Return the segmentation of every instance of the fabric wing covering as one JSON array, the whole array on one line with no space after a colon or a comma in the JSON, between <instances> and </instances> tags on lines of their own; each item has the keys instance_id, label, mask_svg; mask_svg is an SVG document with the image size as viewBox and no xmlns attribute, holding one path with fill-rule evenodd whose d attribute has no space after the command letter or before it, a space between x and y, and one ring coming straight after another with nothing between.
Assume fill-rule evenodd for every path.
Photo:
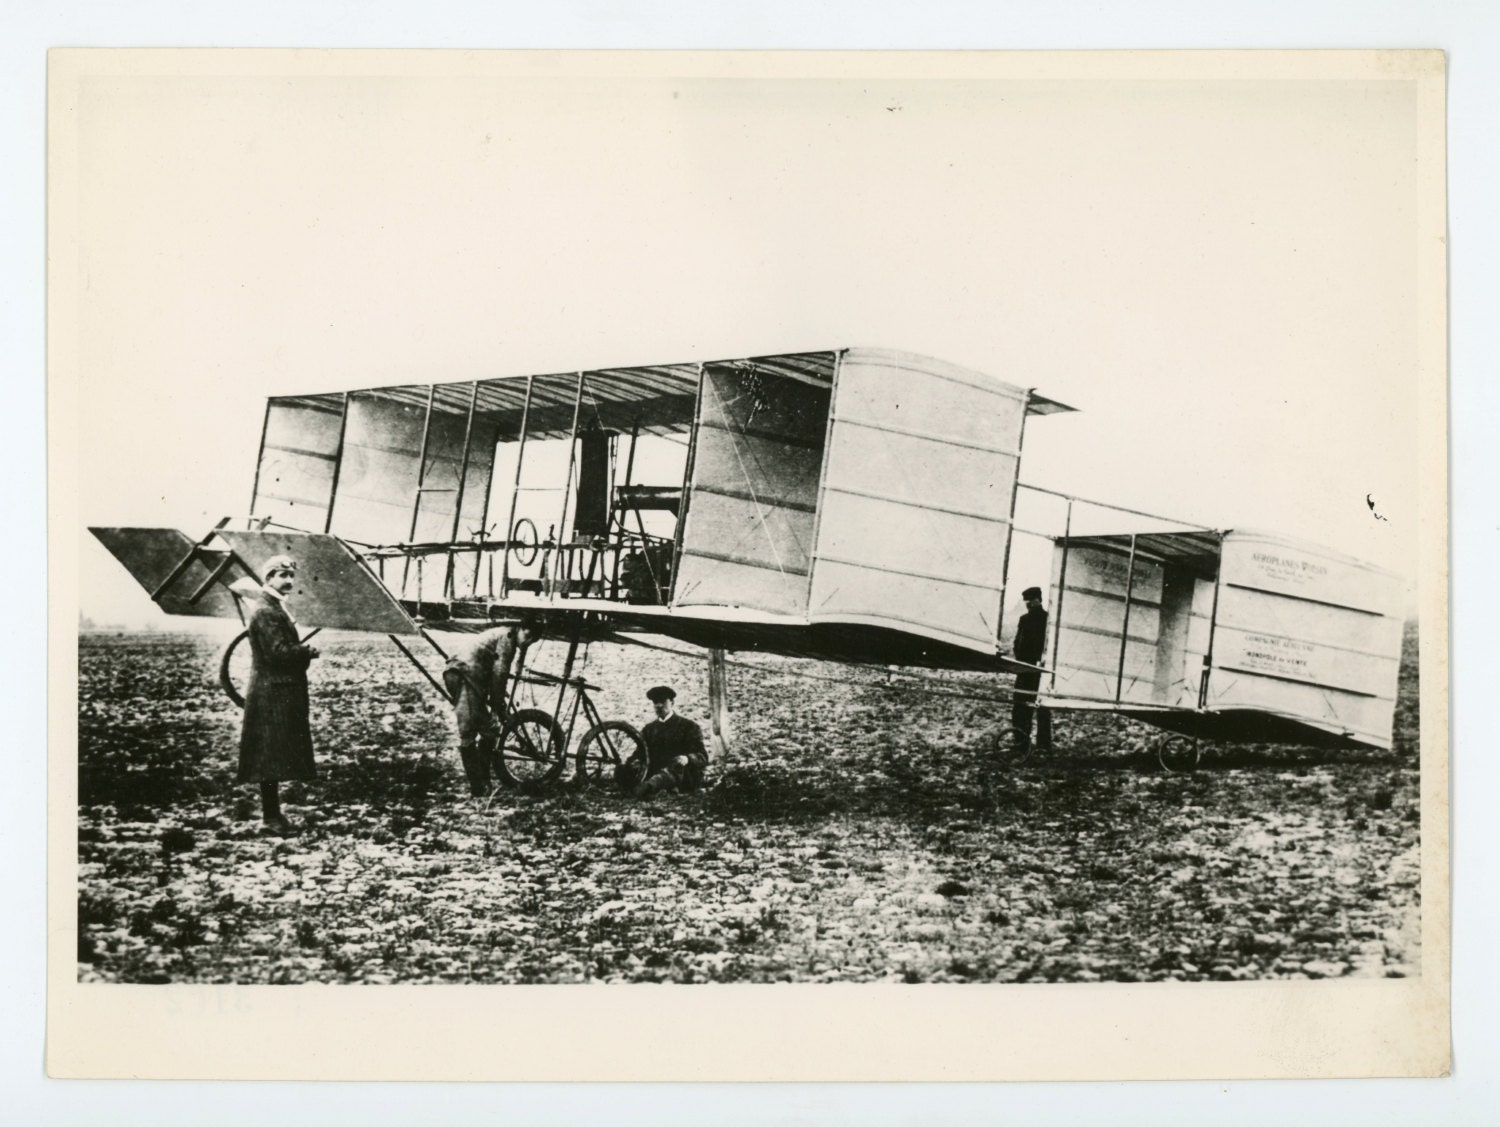
<instances>
[{"instance_id":1,"label":"fabric wing covering","mask_svg":"<svg viewBox=\"0 0 1500 1127\"><path fill-rule=\"evenodd\" d=\"M811 592L810 619L814 622L858 622L888 626L987 651L995 648L1027 391L973 372L905 354L849 350L839 368Z\"/></svg>"},{"instance_id":2,"label":"fabric wing covering","mask_svg":"<svg viewBox=\"0 0 1500 1127\"><path fill-rule=\"evenodd\" d=\"M736 606L801 617L806 611L817 494L831 392L830 384L817 376L781 374L750 366L709 365L705 369L675 605L680 606Z\"/></svg>"},{"instance_id":3,"label":"fabric wing covering","mask_svg":"<svg viewBox=\"0 0 1500 1127\"><path fill-rule=\"evenodd\" d=\"M1212 709L1251 708L1274 712L1334 731L1341 731L1370 746L1390 748L1402 644L1401 585L1396 575L1327 550L1271 534L1242 531L1227 534L1223 547L1222 584L1214 637L1214 665L1205 702Z\"/></svg>"}]
</instances>

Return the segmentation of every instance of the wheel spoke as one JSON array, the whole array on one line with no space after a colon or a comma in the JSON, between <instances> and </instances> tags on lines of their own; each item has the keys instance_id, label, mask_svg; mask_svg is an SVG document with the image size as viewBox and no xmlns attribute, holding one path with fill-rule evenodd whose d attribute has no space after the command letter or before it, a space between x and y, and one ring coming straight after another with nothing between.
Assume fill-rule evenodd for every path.
<instances>
[{"instance_id":1,"label":"wheel spoke","mask_svg":"<svg viewBox=\"0 0 1500 1127\"><path fill-rule=\"evenodd\" d=\"M556 778L563 766L563 735L549 715L538 710L525 710L515 714L505 728L499 747L498 772L503 781L510 783L547 783Z\"/></svg>"},{"instance_id":2,"label":"wheel spoke","mask_svg":"<svg viewBox=\"0 0 1500 1127\"><path fill-rule=\"evenodd\" d=\"M644 745L639 734L629 723L621 721L606 721L595 726L582 738L576 758L576 776L587 782L601 781L609 769L618 767Z\"/></svg>"}]
</instances>

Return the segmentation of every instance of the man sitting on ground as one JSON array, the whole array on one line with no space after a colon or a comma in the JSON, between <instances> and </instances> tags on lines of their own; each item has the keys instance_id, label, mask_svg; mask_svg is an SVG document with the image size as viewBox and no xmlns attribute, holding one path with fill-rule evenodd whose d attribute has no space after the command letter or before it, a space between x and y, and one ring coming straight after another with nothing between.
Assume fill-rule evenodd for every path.
<instances>
[{"instance_id":1,"label":"man sitting on ground","mask_svg":"<svg viewBox=\"0 0 1500 1127\"><path fill-rule=\"evenodd\" d=\"M660 685L650 689L647 694L654 707L657 719L646 725L642 732L645 748L644 762L639 752L620 768L618 780L622 789L632 790L636 797L649 797L666 790L695 790L703 785L708 756L700 726L675 712L675 692L671 687Z\"/></svg>"}]
</instances>

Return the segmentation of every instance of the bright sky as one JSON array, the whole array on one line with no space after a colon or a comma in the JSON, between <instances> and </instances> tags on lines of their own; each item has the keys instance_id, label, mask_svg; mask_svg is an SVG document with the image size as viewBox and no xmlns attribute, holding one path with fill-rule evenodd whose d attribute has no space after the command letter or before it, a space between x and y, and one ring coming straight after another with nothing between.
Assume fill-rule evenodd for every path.
<instances>
[{"instance_id":1,"label":"bright sky","mask_svg":"<svg viewBox=\"0 0 1500 1127\"><path fill-rule=\"evenodd\" d=\"M194 536L247 507L266 395L863 345L906 349L970 366L1077 406L1081 413L1033 420L1027 431L1023 480L1221 527L1261 527L1316 542L1415 575L1417 338L1415 85L1401 81L1063 81L366 76L88 78L79 105L81 524L176 526ZM82 527L82 612L102 621L166 621Z\"/></svg>"}]
</instances>

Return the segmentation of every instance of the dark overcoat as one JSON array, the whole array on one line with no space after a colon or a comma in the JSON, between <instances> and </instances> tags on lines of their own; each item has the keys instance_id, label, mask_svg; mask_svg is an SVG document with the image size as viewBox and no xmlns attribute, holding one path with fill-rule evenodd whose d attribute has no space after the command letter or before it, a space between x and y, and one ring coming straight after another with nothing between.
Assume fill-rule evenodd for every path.
<instances>
[{"instance_id":1,"label":"dark overcoat","mask_svg":"<svg viewBox=\"0 0 1500 1127\"><path fill-rule=\"evenodd\" d=\"M1013 648L1013 655L1017 660L1031 664L1040 664L1045 654L1047 639L1048 613L1043 608L1029 608L1020 618Z\"/></svg>"},{"instance_id":2,"label":"dark overcoat","mask_svg":"<svg viewBox=\"0 0 1500 1127\"><path fill-rule=\"evenodd\" d=\"M653 774L668 767L674 758L681 756L687 758L690 764L700 769L708 765L708 756L699 724L675 713L664 720L654 720L646 725L641 734L648 754L648 773Z\"/></svg>"},{"instance_id":3,"label":"dark overcoat","mask_svg":"<svg viewBox=\"0 0 1500 1127\"><path fill-rule=\"evenodd\" d=\"M246 693L240 748L238 780L242 782L265 782L315 778L315 770L310 730L307 670L312 657L310 647L300 643L295 626L277 598L263 593L255 601L247 624L253 665Z\"/></svg>"}]
</instances>

